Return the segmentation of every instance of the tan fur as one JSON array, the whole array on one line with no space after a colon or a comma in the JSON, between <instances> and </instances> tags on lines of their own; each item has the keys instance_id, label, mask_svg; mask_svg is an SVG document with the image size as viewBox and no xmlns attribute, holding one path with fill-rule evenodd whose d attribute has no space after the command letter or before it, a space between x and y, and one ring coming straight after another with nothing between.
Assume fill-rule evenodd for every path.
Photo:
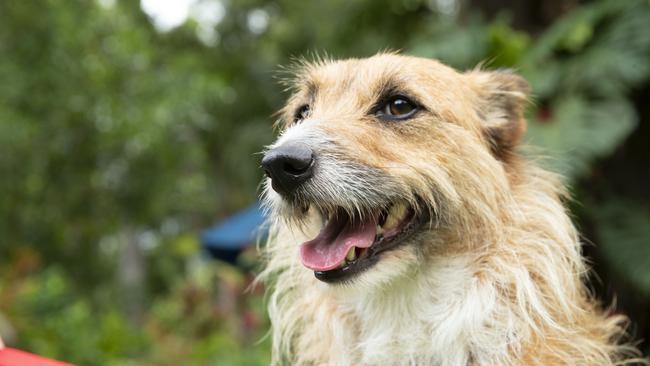
<instances>
[{"instance_id":1,"label":"tan fur","mask_svg":"<svg viewBox=\"0 0 650 366\"><path fill-rule=\"evenodd\" d=\"M320 282L299 262L299 244L314 237L321 226L318 212L313 207L305 214L283 201L266 183L265 200L273 217L270 237L264 250L268 260L261 278L270 284L269 311L272 323L273 364L297 365L611 365L631 362L637 351L619 343L624 334L625 317L604 311L584 285L587 269L581 256L578 235L561 201L567 195L559 178L517 153L517 145L525 130L524 111L528 91L526 82L514 73L475 70L462 74L435 61L383 53L367 59L338 61L323 60L303 66L295 81L295 93L283 110L281 140L304 138L328 140L336 147L323 146L331 160L375 170L386 177L386 193L409 202L421 212L430 211L435 218L415 242L383 254L380 261L349 284L333 285ZM411 120L388 123L367 115L387 82L406 90L427 109ZM345 191L350 182L334 180L323 188L323 197L349 197L351 209L361 210L378 199ZM309 119L297 125L292 124L294 110L307 102L313 107ZM340 172L342 179L355 179Z\"/></svg>"}]
</instances>

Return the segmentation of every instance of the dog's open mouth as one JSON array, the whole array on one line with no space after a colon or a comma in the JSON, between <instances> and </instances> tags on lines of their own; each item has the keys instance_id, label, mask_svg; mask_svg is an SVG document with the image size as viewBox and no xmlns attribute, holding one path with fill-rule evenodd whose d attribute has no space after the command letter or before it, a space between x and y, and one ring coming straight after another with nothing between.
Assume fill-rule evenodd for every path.
<instances>
[{"instance_id":1,"label":"dog's open mouth","mask_svg":"<svg viewBox=\"0 0 650 366\"><path fill-rule=\"evenodd\" d=\"M330 283L348 279L377 263L380 254L397 247L412 235L422 224L428 220L427 215L416 215L416 211L410 206L405 203L397 203L372 215L368 215L362 220L358 219L354 220L342 209L338 210L328 218L317 237L302 244L300 250L301 258L304 266L314 271L316 278L322 281Z\"/></svg>"}]
</instances>

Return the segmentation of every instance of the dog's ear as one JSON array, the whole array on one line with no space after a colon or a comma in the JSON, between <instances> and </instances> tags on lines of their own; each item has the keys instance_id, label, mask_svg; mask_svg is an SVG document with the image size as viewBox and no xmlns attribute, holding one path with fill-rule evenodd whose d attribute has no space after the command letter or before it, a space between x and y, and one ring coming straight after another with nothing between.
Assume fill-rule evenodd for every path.
<instances>
[{"instance_id":1,"label":"dog's ear","mask_svg":"<svg viewBox=\"0 0 650 366\"><path fill-rule=\"evenodd\" d=\"M495 157L504 161L508 159L526 131L526 124L524 113L530 91L529 84L520 76L509 70L501 70L497 71L473 71L468 74L473 80L477 88L479 100L477 107L477 113L482 122L482 131Z\"/></svg>"}]
</instances>

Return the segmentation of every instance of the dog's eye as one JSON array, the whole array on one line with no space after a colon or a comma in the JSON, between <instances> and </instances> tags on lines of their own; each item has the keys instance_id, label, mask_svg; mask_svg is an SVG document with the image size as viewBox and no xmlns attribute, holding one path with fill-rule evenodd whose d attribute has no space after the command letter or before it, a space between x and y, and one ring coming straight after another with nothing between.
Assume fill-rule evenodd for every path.
<instances>
[{"instance_id":1,"label":"dog's eye","mask_svg":"<svg viewBox=\"0 0 650 366\"><path fill-rule=\"evenodd\" d=\"M311 111L309 105L303 105L297 109L294 115L294 123L301 121L309 117Z\"/></svg>"},{"instance_id":2,"label":"dog's eye","mask_svg":"<svg viewBox=\"0 0 650 366\"><path fill-rule=\"evenodd\" d=\"M407 98L402 96L397 96L391 98L383 105L378 114L392 119L405 119L411 117L418 109L415 103L414 103Z\"/></svg>"}]
</instances>

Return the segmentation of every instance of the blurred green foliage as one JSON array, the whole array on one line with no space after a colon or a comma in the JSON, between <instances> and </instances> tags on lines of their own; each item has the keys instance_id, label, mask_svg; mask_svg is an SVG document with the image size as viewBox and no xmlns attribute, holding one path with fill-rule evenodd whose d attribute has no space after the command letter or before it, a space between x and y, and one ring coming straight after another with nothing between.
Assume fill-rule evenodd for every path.
<instances>
[{"instance_id":1,"label":"blurred green foliage","mask_svg":"<svg viewBox=\"0 0 650 366\"><path fill-rule=\"evenodd\" d=\"M158 32L136 1L9 1L0 2L0 301L0 333L14 346L83 365L263 365L269 361L261 289L245 292L252 276L221 263L201 261L195 234L205 226L254 200L260 178L258 151L273 140L271 116L286 96L277 82L278 66L290 64L295 57L325 52L334 57L363 57L387 48L438 59L462 69L482 63L485 68L514 67L530 81L534 97L529 109L529 141L549 157L541 162L569 177L578 203L573 212L598 247L596 255L604 274L621 280L638 296L650 299L650 211L646 197L623 197L602 179L595 179L604 159L618 154L632 134L646 124L631 94L648 88L650 73L650 7L646 1L597 1L564 9L564 15L539 32L513 28L507 10L490 19L466 2L407 0L326 1L200 0L194 4L220 3L225 16L207 29L197 16L171 32ZM626 170L639 169L638 158Z\"/></svg>"}]
</instances>

